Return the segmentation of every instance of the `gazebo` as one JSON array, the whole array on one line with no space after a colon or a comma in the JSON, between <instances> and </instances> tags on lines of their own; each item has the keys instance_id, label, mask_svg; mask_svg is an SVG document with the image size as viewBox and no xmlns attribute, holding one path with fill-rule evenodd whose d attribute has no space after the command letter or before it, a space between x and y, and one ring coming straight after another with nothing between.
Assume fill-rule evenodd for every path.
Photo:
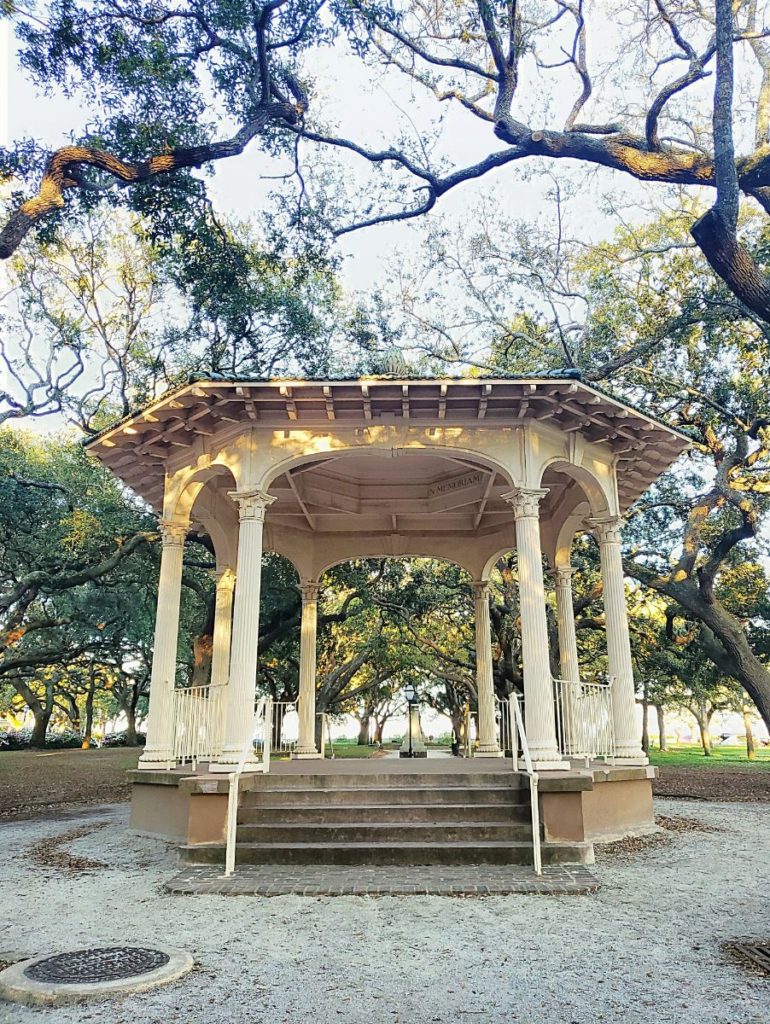
<instances>
[{"instance_id":1,"label":"gazebo","mask_svg":"<svg viewBox=\"0 0 770 1024\"><path fill-rule=\"evenodd\" d=\"M317 600L321 575L334 564L360 557L432 557L454 561L470 573L475 593L479 757L496 765L503 757L495 714L488 593L490 573L501 554L517 550L526 738L536 771L560 780L577 772L574 757L606 756L618 781L643 780L648 794L652 772L640 747L621 555L622 515L691 443L683 434L582 379L574 370L528 377L283 380L193 379L89 440L86 449L161 514L162 553L146 744L134 789L145 789L164 772L177 776L182 758L177 723L184 695L176 687L177 636L185 536L192 527L210 535L216 559L216 607L210 687L201 695L208 748L200 752L208 780L235 770L247 742L254 715L262 554L271 550L289 559L298 573L302 597L298 759L308 775L323 769L316 743L315 677ZM601 553L608 669L612 682L608 750L579 750L570 722L581 685L573 612L570 553L577 532L593 531ZM544 556L554 572L561 681L551 678L543 564ZM258 769L256 758L247 757L245 771Z\"/></svg>"}]
</instances>

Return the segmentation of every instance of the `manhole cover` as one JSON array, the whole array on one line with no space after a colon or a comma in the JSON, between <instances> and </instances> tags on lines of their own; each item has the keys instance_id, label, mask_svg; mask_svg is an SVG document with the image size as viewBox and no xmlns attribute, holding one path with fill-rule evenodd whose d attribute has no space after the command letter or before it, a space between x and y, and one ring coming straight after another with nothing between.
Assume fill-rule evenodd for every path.
<instances>
[{"instance_id":1,"label":"manhole cover","mask_svg":"<svg viewBox=\"0 0 770 1024\"><path fill-rule=\"evenodd\" d=\"M724 943L724 948L728 952L745 967L770 976L770 940L761 940L746 938L744 939L737 939Z\"/></svg>"},{"instance_id":2,"label":"manhole cover","mask_svg":"<svg viewBox=\"0 0 770 1024\"><path fill-rule=\"evenodd\" d=\"M189 972L193 966L192 956L187 952L163 947L151 948L140 946L111 946L84 949L53 955L49 954L17 962L0 971L0 999L35 1005L52 1005L142 991L174 981Z\"/></svg>"},{"instance_id":3,"label":"manhole cover","mask_svg":"<svg viewBox=\"0 0 770 1024\"><path fill-rule=\"evenodd\" d=\"M170 959L168 954L158 950L143 948L118 946L80 950L49 957L35 962L24 970L25 976L35 981L59 984L92 984L129 978L146 974L168 964Z\"/></svg>"}]
</instances>

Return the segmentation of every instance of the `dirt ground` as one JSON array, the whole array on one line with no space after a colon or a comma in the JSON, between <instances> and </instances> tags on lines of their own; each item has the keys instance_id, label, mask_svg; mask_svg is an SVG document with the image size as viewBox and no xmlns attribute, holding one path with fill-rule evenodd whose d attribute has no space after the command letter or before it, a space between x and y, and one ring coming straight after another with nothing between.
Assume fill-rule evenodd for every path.
<instances>
[{"instance_id":1,"label":"dirt ground","mask_svg":"<svg viewBox=\"0 0 770 1024\"><path fill-rule=\"evenodd\" d=\"M684 798L709 801L750 803L755 802L770 802L770 772L765 768L689 767L663 765L658 768L659 776L652 786L655 796Z\"/></svg>"},{"instance_id":2,"label":"dirt ground","mask_svg":"<svg viewBox=\"0 0 770 1024\"><path fill-rule=\"evenodd\" d=\"M76 749L47 751L13 751L0 753L0 819L42 816L48 811L98 804L123 802L129 799L129 785L126 779L126 770L136 767L140 751L135 748L106 748L86 751Z\"/></svg>"}]
</instances>

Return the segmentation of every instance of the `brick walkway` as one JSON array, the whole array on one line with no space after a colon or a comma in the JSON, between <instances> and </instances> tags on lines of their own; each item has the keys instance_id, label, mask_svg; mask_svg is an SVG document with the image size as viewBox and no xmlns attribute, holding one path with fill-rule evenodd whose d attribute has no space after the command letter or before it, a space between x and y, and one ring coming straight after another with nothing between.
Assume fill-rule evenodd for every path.
<instances>
[{"instance_id":1,"label":"brick walkway","mask_svg":"<svg viewBox=\"0 0 770 1024\"><path fill-rule=\"evenodd\" d=\"M539 878L530 867L486 865L401 867L376 867L316 866L242 865L229 879L223 876L221 866L190 866L163 885L167 892L180 895L337 896L343 895L374 896L415 895L474 896L515 894L580 895L597 892L601 883L586 867L579 865L561 865L545 866Z\"/></svg>"}]
</instances>

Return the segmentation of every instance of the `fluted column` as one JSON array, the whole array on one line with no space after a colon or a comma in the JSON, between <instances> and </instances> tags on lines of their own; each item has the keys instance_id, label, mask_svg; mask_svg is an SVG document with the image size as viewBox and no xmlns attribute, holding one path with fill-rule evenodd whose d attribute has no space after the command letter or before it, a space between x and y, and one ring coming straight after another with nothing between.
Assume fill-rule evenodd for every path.
<instances>
[{"instance_id":1,"label":"fluted column","mask_svg":"<svg viewBox=\"0 0 770 1024\"><path fill-rule=\"evenodd\" d=\"M557 743L553 686L550 668L548 635L539 520L539 504L547 489L518 488L503 496L512 506L516 524L524 686L526 734L531 755L538 769L555 769L568 768L569 764L560 755Z\"/></svg>"},{"instance_id":2,"label":"fluted column","mask_svg":"<svg viewBox=\"0 0 770 1024\"><path fill-rule=\"evenodd\" d=\"M647 764L648 760L642 750L636 722L635 690L627 613L621 545L621 537L623 520L618 516L591 519L588 524L594 529L599 543L603 584L607 645L608 671L613 680L612 698L616 759L622 763Z\"/></svg>"},{"instance_id":3,"label":"fluted column","mask_svg":"<svg viewBox=\"0 0 770 1024\"><path fill-rule=\"evenodd\" d=\"M236 578L234 570L229 566L215 573L216 584L215 607L212 648L211 681L212 685L224 685L228 683L229 677L233 600Z\"/></svg>"},{"instance_id":4,"label":"fluted column","mask_svg":"<svg viewBox=\"0 0 770 1024\"><path fill-rule=\"evenodd\" d=\"M574 566L557 567L554 572L556 588L556 599L560 669L561 678L575 682L579 681L579 665L576 636L573 601L572 579L575 571Z\"/></svg>"},{"instance_id":5,"label":"fluted column","mask_svg":"<svg viewBox=\"0 0 770 1024\"><path fill-rule=\"evenodd\" d=\"M174 756L174 692L177 662L178 632L184 545L189 524L164 521L160 525L162 543L148 715L147 720L147 743L138 764L139 769L173 768L176 763Z\"/></svg>"},{"instance_id":6,"label":"fluted column","mask_svg":"<svg viewBox=\"0 0 770 1024\"><path fill-rule=\"evenodd\" d=\"M554 570L556 589L556 600L559 647L560 675L563 680L578 683L580 678L574 614L572 580L575 570L573 566L560 566ZM580 742L575 694L570 687L562 688L561 701L562 726L567 754L574 755L579 752Z\"/></svg>"},{"instance_id":7,"label":"fluted column","mask_svg":"<svg viewBox=\"0 0 770 1024\"><path fill-rule=\"evenodd\" d=\"M482 757L501 757L502 753L497 742L496 727L493 670L491 652L491 631L489 601L489 581L474 581L476 650L476 679L478 706L478 745L475 756Z\"/></svg>"},{"instance_id":8,"label":"fluted column","mask_svg":"<svg viewBox=\"0 0 770 1024\"><path fill-rule=\"evenodd\" d=\"M231 772L238 763L254 719L259 623L263 527L266 509L276 499L262 491L230 492L239 507L239 526L237 568L237 585L235 590L230 667L230 675L223 747L219 760L210 766L211 772ZM257 763L250 755L243 770L248 771Z\"/></svg>"},{"instance_id":9,"label":"fluted column","mask_svg":"<svg viewBox=\"0 0 770 1024\"><path fill-rule=\"evenodd\" d=\"M299 727L297 748L294 756L299 759L312 759L320 757L315 740L316 702L316 658L317 612L320 584L313 582L303 582L300 587L302 599L300 647L299 692L298 708L299 716Z\"/></svg>"}]
</instances>

